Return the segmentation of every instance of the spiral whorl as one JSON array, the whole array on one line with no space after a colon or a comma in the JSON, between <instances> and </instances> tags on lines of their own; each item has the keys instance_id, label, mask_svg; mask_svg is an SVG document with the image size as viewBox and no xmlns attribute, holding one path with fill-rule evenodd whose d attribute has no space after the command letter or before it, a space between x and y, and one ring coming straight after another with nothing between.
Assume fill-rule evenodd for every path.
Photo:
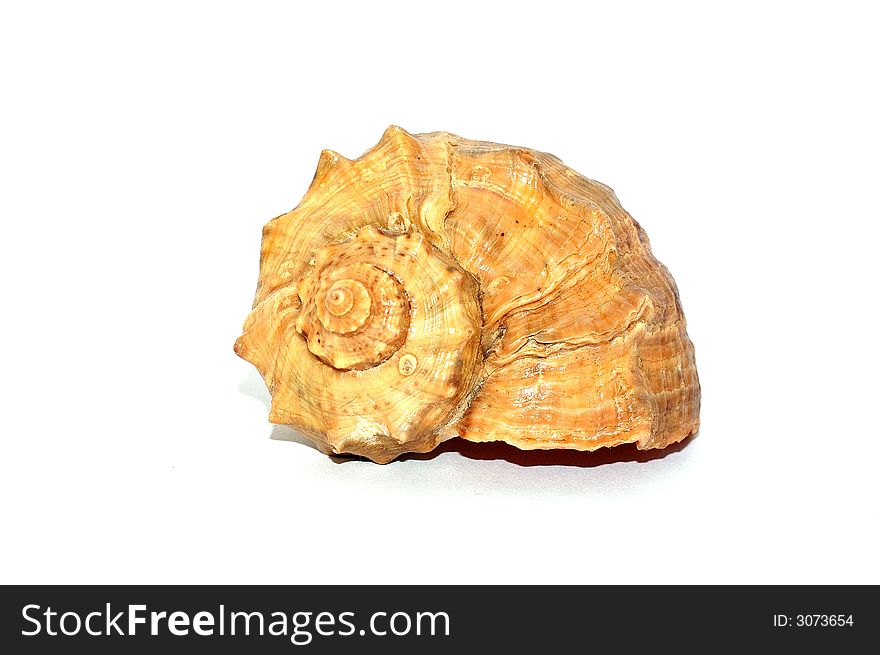
<instances>
[{"instance_id":1,"label":"spiral whorl","mask_svg":"<svg viewBox=\"0 0 880 655\"><path fill-rule=\"evenodd\" d=\"M406 292L397 279L375 263L345 263L359 256L359 251L364 249L364 242L355 240L351 243L325 247L319 253L315 271L301 280L298 289L303 309L296 323L296 330L307 340L309 351L327 364L339 370L364 370L381 364L394 354L404 342L409 324L409 303Z\"/></svg>"}]
</instances>

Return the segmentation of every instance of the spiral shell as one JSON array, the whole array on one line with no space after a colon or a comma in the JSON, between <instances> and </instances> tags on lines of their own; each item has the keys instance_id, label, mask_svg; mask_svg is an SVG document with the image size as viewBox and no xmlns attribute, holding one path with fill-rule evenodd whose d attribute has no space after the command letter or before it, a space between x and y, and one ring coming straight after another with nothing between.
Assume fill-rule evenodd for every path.
<instances>
[{"instance_id":1,"label":"spiral shell","mask_svg":"<svg viewBox=\"0 0 880 655\"><path fill-rule=\"evenodd\" d=\"M662 448L693 433L698 429L700 392L693 352L673 279L651 253L645 232L620 206L611 189L575 173L550 154L466 139L447 133L413 135L391 126L378 145L353 162L329 150L322 153L313 182L299 206L264 227L259 282L254 305L234 350L258 368L272 395L271 422L292 425L314 440L325 453L353 453L384 463L405 452L425 452L454 435L473 441L502 440L520 448L569 448L584 450L635 442L639 448Z\"/></svg>"}]
</instances>

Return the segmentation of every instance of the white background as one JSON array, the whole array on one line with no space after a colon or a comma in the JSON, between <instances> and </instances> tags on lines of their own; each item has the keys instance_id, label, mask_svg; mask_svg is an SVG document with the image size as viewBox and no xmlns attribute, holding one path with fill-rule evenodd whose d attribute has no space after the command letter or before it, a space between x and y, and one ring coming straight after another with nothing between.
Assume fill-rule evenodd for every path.
<instances>
[{"instance_id":1,"label":"white background","mask_svg":"<svg viewBox=\"0 0 880 655\"><path fill-rule=\"evenodd\" d=\"M878 20L868 3L734 3L725 11L709 4L542 2L524 3L163 3L6 3L0 13L0 278L2 282L0 581L7 583L469 582L880 583L877 272L878 224ZM364 461L335 462L267 422L267 393L254 369L231 352L255 290L262 224L299 203L324 147L354 158L373 145L390 123L414 132L440 130L552 152L585 175L608 183L645 229L678 283L697 357L704 398L700 436L664 457L641 457L631 450L590 455L522 455L509 448L454 444L435 456L378 466Z\"/></svg>"}]
</instances>

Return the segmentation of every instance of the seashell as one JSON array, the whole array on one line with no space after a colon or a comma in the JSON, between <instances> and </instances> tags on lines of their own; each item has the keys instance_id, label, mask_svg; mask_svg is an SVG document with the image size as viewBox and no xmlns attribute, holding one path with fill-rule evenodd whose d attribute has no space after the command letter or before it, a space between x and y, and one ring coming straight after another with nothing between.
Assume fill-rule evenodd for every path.
<instances>
[{"instance_id":1,"label":"seashell","mask_svg":"<svg viewBox=\"0 0 880 655\"><path fill-rule=\"evenodd\" d=\"M391 126L377 145L355 161L325 149L307 193L297 208L268 222L263 231L258 290L234 352L258 367L272 396L270 421L295 427L327 454L351 453L385 463L406 452L426 452L453 436L476 442L501 440L522 449L564 448L584 450L635 442L640 449L662 448L694 433L699 427L700 388L691 344L673 278L652 255L645 232L621 207L612 190L573 171L552 155L527 149L465 139L445 132L413 135Z\"/></svg>"}]
</instances>

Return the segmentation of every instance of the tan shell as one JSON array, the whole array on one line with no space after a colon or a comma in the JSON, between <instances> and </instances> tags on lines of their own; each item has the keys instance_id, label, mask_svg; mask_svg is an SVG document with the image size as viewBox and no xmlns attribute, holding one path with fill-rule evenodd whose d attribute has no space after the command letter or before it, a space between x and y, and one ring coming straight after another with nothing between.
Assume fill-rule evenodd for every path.
<instances>
[{"instance_id":1,"label":"tan shell","mask_svg":"<svg viewBox=\"0 0 880 655\"><path fill-rule=\"evenodd\" d=\"M674 283L667 270L652 256L645 232L621 207L610 188L577 174L549 153L464 139L445 132L413 135L391 126L376 147L352 162L329 150L322 153L312 185L297 208L272 220L264 227L259 282L253 309L234 350L260 370L272 395L271 422L291 425L313 439L323 452L357 454L385 463L406 452L425 452L455 435L474 442L501 440L523 449L566 448L584 450L635 442L639 448L662 448L698 430L700 393L694 357Z\"/></svg>"}]
</instances>

